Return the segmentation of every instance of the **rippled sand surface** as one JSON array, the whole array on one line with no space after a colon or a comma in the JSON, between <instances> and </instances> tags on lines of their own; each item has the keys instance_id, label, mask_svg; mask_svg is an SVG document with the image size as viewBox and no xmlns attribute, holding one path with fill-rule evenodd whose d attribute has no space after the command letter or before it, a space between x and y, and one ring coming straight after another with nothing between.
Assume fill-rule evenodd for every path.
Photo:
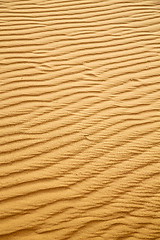
<instances>
[{"instance_id":1,"label":"rippled sand surface","mask_svg":"<svg viewBox=\"0 0 160 240\"><path fill-rule=\"evenodd\" d=\"M0 0L0 159L0 240L156 240L160 240L160 2L156 0L45 0Z\"/></svg>"}]
</instances>

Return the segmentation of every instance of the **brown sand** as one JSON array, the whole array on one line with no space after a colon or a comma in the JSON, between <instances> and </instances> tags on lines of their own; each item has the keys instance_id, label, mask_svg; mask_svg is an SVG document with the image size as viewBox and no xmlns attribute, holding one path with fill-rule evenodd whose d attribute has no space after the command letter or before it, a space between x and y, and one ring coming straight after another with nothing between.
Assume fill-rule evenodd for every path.
<instances>
[{"instance_id":1,"label":"brown sand","mask_svg":"<svg viewBox=\"0 0 160 240\"><path fill-rule=\"evenodd\" d=\"M1 63L0 76L0 137L0 240L86 240L90 239L99 240L133 240L160 239L160 2L156 0L48 0L0 0L0 59Z\"/></svg>"}]
</instances>

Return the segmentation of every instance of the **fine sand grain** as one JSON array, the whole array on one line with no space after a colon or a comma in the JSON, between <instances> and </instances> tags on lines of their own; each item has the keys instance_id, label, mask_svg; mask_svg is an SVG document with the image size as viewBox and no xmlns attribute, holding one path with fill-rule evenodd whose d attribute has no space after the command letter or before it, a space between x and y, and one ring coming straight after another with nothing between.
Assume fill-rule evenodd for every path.
<instances>
[{"instance_id":1,"label":"fine sand grain","mask_svg":"<svg viewBox=\"0 0 160 240\"><path fill-rule=\"evenodd\" d=\"M160 235L160 1L155 0L20 0L0 0L0 162L0 240L133 240L160 240Z\"/></svg>"}]
</instances>

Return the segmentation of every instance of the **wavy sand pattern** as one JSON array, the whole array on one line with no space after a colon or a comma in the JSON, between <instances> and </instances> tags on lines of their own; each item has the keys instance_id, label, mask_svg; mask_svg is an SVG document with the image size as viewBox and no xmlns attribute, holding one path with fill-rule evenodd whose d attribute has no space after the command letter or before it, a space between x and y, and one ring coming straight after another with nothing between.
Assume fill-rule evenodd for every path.
<instances>
[{"instance_id":1,"label":"wavy sand pattern","mask_svg":"<svg viewBox=\"0 0 160 240\"><path fill-rule=\"evenodd\" d=\"M137 240L160 239L160 4L158 0L57 0L0 0L0 60L1 64L0 75L0 133L1 137L0 148L0 240L86 240L90 239L99 240Z\"/></svg>"}]
</instances>

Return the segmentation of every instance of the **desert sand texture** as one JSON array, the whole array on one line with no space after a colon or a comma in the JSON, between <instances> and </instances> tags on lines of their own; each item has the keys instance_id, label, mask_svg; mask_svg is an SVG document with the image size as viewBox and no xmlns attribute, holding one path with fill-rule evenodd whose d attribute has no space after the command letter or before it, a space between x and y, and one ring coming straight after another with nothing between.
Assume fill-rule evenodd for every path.
<instances>
[{"instance_id":1,"label":"desert sand texture","mask_svg":"<svg viewBox=\"0 0 160 240\"><path fill-rule=\"evenodd\" d=\"M0 240L160 240L160 235L160 1L155 0L26 0L0 0L0 159Z\"/></svg>"}]
</instances>

